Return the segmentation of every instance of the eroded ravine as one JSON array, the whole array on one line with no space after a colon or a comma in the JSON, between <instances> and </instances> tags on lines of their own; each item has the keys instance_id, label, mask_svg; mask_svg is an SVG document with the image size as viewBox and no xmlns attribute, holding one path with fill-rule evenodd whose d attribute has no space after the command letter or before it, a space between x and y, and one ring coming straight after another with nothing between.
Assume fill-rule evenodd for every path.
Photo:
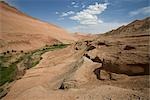
<instances>
[{"instance_id":1,"label":"eroded ravine","mask_svg":"<svg viewBox=\"0 0 150 100\"><path fill-rule=\"evenodd\" d=\"M44 58L40 61L38 65L28 70L22 79L18 80L11 88L9 93L4 99L8 100L12 100L12 98L15 100L100 100L112 100L110 99L119 100L127 100L125 99L134 100L148 100L149 96L148 95L150 86L148 78L149 76L149 53L147 52L148 48L148 37L144 38L140 44L136 41L141 38L140 36L135 39L130 39L123 37L119 37L115 40L111 37L103 37L99 39L82 41L79 41L63 49L48 52L41 56Z\"/></svg>"},{"instance_id":2,"label":"eroded ravine","mask_svg":"<svg viewBox=\"0 0 150 100\"><path fill-rule=\"evenodd\" d=\"M37 50L32 51L30 52L18 51L14 50L5 52L0 54L0 73L1 71L0 75L1 77L0 84L0 90L1 88L0 94L0 98L6 95L9 91L9 87L14 83L16 82L14 81L21 79L26 72L26 70L31 68L35 66L42 60L42 56L40 56L46 52L51 51L62 48L64 48L68 45L62 44L57 44L59 45L54 45L48 46L48 45Z\"/></svg>"},{"instance_id":3,"label":"eroded ravine","mask_svg":"<svg viewBox=\"0 0 150 100\"><path fill-rule=\"evenodd\" d=\"M146 76L136 77L127 77L129 76L114 73L110 73L114 76L109 77L107 72L100 73L98 72L100 77L105 79L98 79L94 71L102 67L102 62L98 57L92 58L94 59L89 59L89 57L86 57L87 49L85 45L83 49L81 45L76 51L76 46L72 45L71 45L66 48L58 50L48 52L43 55L42 56L43 59L39 62L39 64L32 68L28 70L27 71L23 78L17 81L16 82L11 88L9 93L4 98L4 100L13 100L11 99L18 100L94 100L98 99L102 100L109 99L117 99L121 100L132 99L142 99L146 100L148 97L146 93L148 86L142 84L148 84L145 82L148 82L145 77ZM136 81L138 81L139 83L135 85ZM130 87L129 84L133 86L134 87ZM144 89L140 90L140 87ZM132 81L133 78L135 81ZM136 88L135 90L133 89Z\"/></svg>"},{"instance_id":4,"label":"eroded ravine","mask_svg":"<svg viewBox=\"0 0 150 100\"><path fill-rule=\"evenodd\" d=\"M76 66L77 58L75 52L70 49L70 47L63 49L45 53L42 57L43 58L38 65L35 66L37 67L34 67L26 71L26 73L23 77L23 78L17 81L16 82L11 88L9 93L8 94L5 98L6 99L15 98L29 89L39 86L42 86L46 88L47 89L55 89L59 87L62 81L64 76L66 76L67 72L69 72L74 69L77 65ZM48 59L50 60L47 60Z\"/></svg>"}]
</instances>

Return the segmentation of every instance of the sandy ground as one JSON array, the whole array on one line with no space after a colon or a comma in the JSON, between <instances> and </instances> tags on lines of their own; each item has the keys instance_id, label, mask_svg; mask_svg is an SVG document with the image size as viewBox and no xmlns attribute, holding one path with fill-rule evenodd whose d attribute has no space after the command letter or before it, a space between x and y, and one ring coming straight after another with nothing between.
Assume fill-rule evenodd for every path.
<instances>
[{"instance_id":1,"label":"sandy ground","mask_svg":"<svg viewBox=\"0 0 150 100\"><path fill-rule=\"evenodd\" d=\"M149 99L148 94L149 87L148 82L148 76L143 76L137 77L135 76L120 80L116 81L102 81L97 79L92 70L90 74L85 74L87 72L81 64L79 68L78 66L78 71L74 71L74 67L77 62L77 60L80 60L83 52L82 50L77 52L72 49L74 47L67 47L67 48L60 50L47 52L42 56L43 58L37 66L28 70L22 79L16 81L12 87L10 88L10 92L2 99L5 100L147 100ZM76 76L77 78L77 82L81 80L81 81L84 80L84 77L90 77L92 76L92 79L89 78L88 81L85 82L76 87L71 88L63 90L64 89L59 89L62 83L68 76L72 77L72 73L74 73L74 77L77 74L81 76ZM92 62L88 60L84 60L85 63ZM81 77L83 73L84 74L88 76L85 76ZM99 66L101 66L100 63Z\"/></svg>"}]
</instances>

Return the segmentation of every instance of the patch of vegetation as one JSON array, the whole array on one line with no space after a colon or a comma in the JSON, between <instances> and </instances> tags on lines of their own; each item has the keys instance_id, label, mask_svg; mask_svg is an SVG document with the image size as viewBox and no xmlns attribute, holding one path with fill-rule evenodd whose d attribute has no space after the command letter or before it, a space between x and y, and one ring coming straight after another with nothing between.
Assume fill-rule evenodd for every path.
<instances>
[{"instance_id":1,"label":"patch of vegetation","mask_svg":"<svg viewBox=\"0 0 150 100\"><path fill-rule=\"evenodd\" d=\"M7 82L10 82L14 80L14 76L16 75L17 67L16 69L16 64L12 64L12 65L8 67L4 67L0 65L0 73L1 71L0 75L1 73L0 85L2 85Z\"/></svg>"},{"instance_id":2,"label":"patch of vegetation","mask_svg":"<svg viewBox=\"0 0 150 100\"><path fill-rule=\"evenodd\" d=\"M2 87L1 89L0 87L0 94L3 90Z\"/></svg>"},{"instance_id":3,"label":"patch of vegetation","mask_svg":"<svg viewBox=\"0 0 150 100\"><path fill-rule=\"evenodd\" d=\"M0 86L6 83L6 82L10 82L16 79L18 68L17 69L17 64L21 62L22 64L23 62L22 66L23 64L26 68L27 69L31 68L35 66L39 63L42 58L41 55L45 53L46 52L64 48L68 46L68 44L53 44L55 45L50 46L52 45L48 46L48 45L42 48L26 53L23 52L25 51L18 52L20 53L12 54L11 53L7 51L6 50L7 54L4 54L4 53L0 55ZM22 67L21 65L20 67Z\"/></svg>"},{"instance_id":4,"label":"patch of vegetation","mask_svg":"<svg viewBox=\"0 0 150 100\"><path fill-rule=\"evenodd\" d=\"M19 63L22 59L19 54L18 56L17 54L15 55L8 54L6 55L0 55L0 86L8 82L10 82L14 80L16 75L17 75L17 63Z\"/></svg>"}]
</instances>

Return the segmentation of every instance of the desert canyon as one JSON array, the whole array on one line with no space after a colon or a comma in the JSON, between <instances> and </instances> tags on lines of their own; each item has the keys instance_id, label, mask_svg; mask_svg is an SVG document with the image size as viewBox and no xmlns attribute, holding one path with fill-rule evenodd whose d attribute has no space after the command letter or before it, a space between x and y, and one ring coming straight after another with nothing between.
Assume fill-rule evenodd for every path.
<instances>
[{"instance_id":1,"label":"desert canyon","mask_svg":"<svg viewBox=\"0 0 150 100\"><path fill-rule=\"evenodd\" d=\"M0 96L1 100L150 100L149 92L150 88L149 78L150 72L149 66L150 60L150 17L140 20L136 20L124 26L120 26L120 27L114 30L107 32L103 34L91 35L84 35L76 33L75 36L71 34L64 29L55 25L44 22L23 13L17 9L4 2L0 2L0 53Z\"/></svg>"}]
</instances>

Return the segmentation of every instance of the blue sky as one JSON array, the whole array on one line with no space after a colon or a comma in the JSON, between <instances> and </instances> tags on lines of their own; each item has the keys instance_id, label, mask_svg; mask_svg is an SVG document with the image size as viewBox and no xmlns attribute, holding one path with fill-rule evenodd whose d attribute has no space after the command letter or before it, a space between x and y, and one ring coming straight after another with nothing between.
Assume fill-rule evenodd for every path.
<instances>
[{"instance_id":1,"label":"blue sky","mask_svg":"<svg viewBox=\"0 0 150 100\"><path fill-rule=\"evenodd\" d=\"M14 6L23 12L31 16L39 19L46 22L55 24L66 29L67 30L71 32L94 33L102 33L118 27L122 25L126 24L136 19L141 19L146 17L150 15L150 8L148 0L7 0L8 3Z\"/></svg>"}]
</instances>

